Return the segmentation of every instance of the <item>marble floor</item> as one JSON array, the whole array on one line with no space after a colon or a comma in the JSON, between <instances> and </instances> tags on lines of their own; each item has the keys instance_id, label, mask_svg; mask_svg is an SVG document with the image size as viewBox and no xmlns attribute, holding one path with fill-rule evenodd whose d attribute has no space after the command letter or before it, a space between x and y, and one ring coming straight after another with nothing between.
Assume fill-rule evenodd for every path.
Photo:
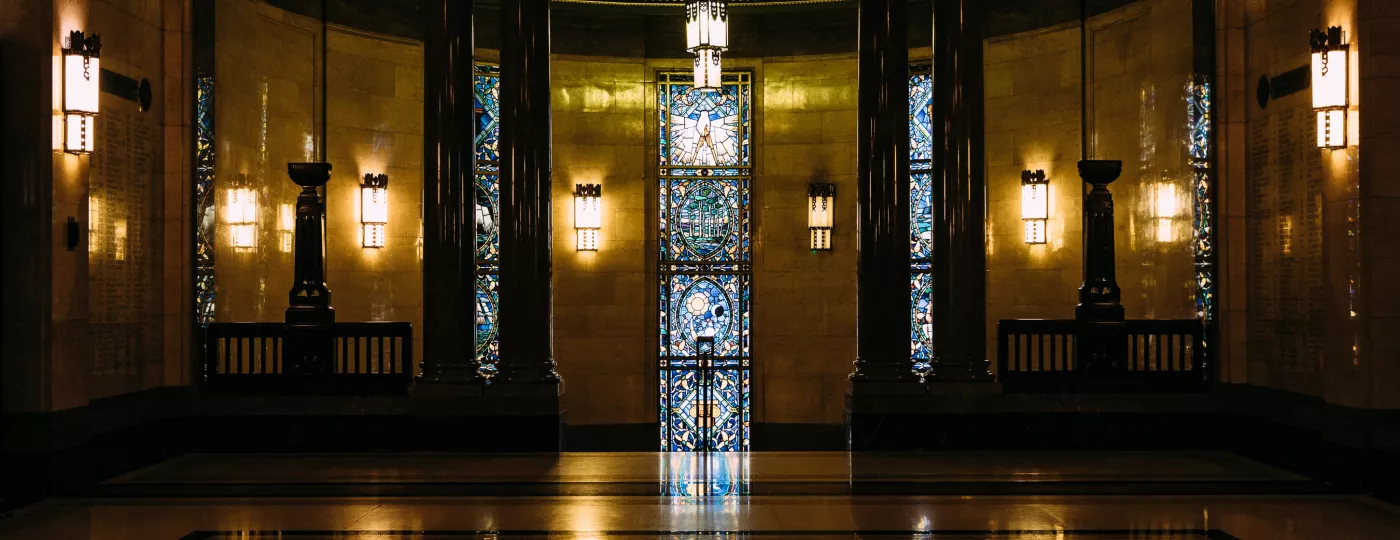
<instances>
[{"instance_id":1,"label":"marble floor","mask_svg":"<svg viewBox=\"0 0 1400 540\"><path fill-rule=\"evenodd\" d=\"M704 459L694 454L632 453L490 456L412 455L190 455L112 479L83 499L50 500L0 519L0 538L125 539L291 539L624 538L746 538L1155 539L1400 539L1400 509L1362 496L1333 492L1324 485L1228 454L1208 452L1056 453L983 453L907 454L783 453L723 454Z\"/></svg>"}]
</instances>

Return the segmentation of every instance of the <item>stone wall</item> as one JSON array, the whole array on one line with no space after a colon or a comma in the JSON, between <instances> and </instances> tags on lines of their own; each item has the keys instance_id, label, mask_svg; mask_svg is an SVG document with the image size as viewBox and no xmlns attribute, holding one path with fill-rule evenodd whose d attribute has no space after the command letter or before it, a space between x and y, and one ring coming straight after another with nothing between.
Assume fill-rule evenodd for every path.
<instances>
[{"instance_id":1,"label":"stone wall","mask_svg":"<svg viewBox=\"0 0 1400 540\"><path fill-rule=\"evenodd\" d=\"M287 162L319 161L323 145L333 174L326 188L326 253L327 279L338 321L409 321L415 328L415 358L421 358L422 296L421 245L422 151L422 43L330 26L325 69L328 124L324 140L321 135L321 28L319 21L280 10L254 0L219 0L216 4L215 80L217 226L216 259L216 321L282 321L293 274L292 235L282 215L293 210L299 189L286 175ZM227 241L228 225L222 221L227 185L238 174L246 175L258 189L257 245L253 248L235 248ZM364 174L389 174L390 219L383 248L362 248L359 187Z\"/></svg>"},{"instance_id":2,"label":"stone wall","mask_svg":"<svg viewBox=\"0 0 1400 540\"><path fill-rule=\"evenodd\" d=\"M986 47L986 142L988 206L987 284L988 352L995 356L997 320L1018 318L1072 318L1082 277L1082 185L1076 165L1081 156L1081 31L1078 23L988 39ZM1109 187L1114 197L1118 281L1128 318L1163 319L1193 318L1195 289L1192 263L1190 175L1186 157L1186 85L1191 75L1191 2L1175 0L1144 0L1091 18L1088 22L1090 158L1123 160L1123 175ZM1046 244L1025 244L1021 211L1020 171L1044 169L1051 182ZM1171 194L1175 213L1160 224L1153 211L1158 191Z\"/></svg>"}]
</instances>

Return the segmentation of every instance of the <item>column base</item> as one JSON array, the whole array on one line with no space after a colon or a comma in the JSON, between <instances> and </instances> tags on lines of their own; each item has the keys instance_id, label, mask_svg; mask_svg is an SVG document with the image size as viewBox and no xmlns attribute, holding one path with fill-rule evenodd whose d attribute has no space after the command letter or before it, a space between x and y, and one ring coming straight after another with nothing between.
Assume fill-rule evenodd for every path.
<instances>
[{"instance_id":1,"label":"column base","mask_svg":"<svg viewBox=\"0 0 1400 540\"><path fill-rule=\"evenodd\" d=\"M847 449L852 451L869 450L903 450L933 448L927 441L939 439L936 417L933 413L949 404L969 400L983 400L1000 393L1000 387L989 378L984 382L955 382L931 381L924 383L863 383L853 380L846 398L846 411Z\"/></svg>"},{"instance_id":2,"label":"column base","mask_svg":"<svg viewBox=\"0 0 1400 540\"><path fill-rule=\"evenodd\" d=\"M474 383L430 383L416 385L409 405L410 413L415 421L420 445L430 450L457 451L559 452L564 448L564 433L566 412L562 404L561 386L557 383L539 384L506 383L481 381Z\"/></svg>"},{"instance_id":3,"label":"column base","mask_svg":"<svg viewBox=\"0 0 1400 540\"><path fill-rule=\"evenodd\" d=\"M978 383L992 382L994 378L990 371L990 364L987 359L955 359L937 359L933 361L930 381L938 383L957 383L961 382Z\"/></svg>"}]
</instances>

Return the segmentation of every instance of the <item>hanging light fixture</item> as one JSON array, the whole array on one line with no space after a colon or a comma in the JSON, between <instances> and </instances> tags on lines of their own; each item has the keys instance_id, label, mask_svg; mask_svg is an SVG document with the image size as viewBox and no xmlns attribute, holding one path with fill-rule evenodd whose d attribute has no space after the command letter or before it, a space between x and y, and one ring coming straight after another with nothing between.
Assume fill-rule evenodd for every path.
<instances>
[{"instance_id":1,"label":"hanging light fixture","mask_svg":"<svg viewBox=\"0 0 1400 540\"><path fill-rule=\"evenodd\" d=\"M362 247L371 248L380 248L385 246L385 229L389 214L387 185L388 179L387 174L365 174L361 189L361 199Z\"/></svg>"},{"instance_id":2,"label":"hanging light fixture","mask_svg":"<svg viewBox=\"0 0 1400 540\"><path fill-rule=\"evenodd\" d=\"M1347 147L1346 119L1349 96L1348 53L1349 44L1343 43L1342 28L1333 25L1325 31L1313 29L1310 33L1312 88L1312 105L1316 115L1318 148L1336 149Z\"/></svg>"},{"instance_id":3,"label":"hanging light fixture","mask_svg":"<svg viewBox=\"0 0 1400 540\"><path fill-rule=\"evenodd\" d=\"M718 90L721 86L721 53L727 49L728 44L727 21L728 0L686 0L686 13L687 50L695 55L694 72L694 87L701 89Z\"/></svg>"},{"instance_id":4,"label":"hanging light fixture","mask_svg":"<svg viewBox=\"0 0 1400 540\"><path fill-rule=\"evenodd\" d=\"M80 31L74 31L70 33L68 47L63 50L63 77L64 151L75 154L88 154L92 152L95 135L94 117L98 114L101 41L97 34L86 36Z\"/></svg>"},{"instance_id":5,"label":"hanging light fixture","mask_svg":"<svg viewBox=\"0 0 1400 540\"><path fill-rule=\"evenodd\" d=\"M1046 228L1048 217L1048 181L1044 170L1022 170L1022 215L1024 223L1024 241L1028 244L1046 244Z\"/></svg>"},{"instance_id":6,"label":"hanging light fixture","mask_svg":"<svg viewBox=\"0 0 1400 540\"><path fill-rule=\"evenodd\" d=\"M1174 184L1164 176L1155 186L1153 197L1153 217L1156 222L1156 238L1158 242L1171 242L1175 240L1175 232L1174 221L1180 211L1180 204Z\"/></svg>"},{"instance_id":7,"label":"hanging light fixture","mask_svg":"<svg viewBox=\"0 0 1400 540\"><path fill-rule=\"evenodd\" d=\"M574 194L575 209L576 251L598 251L598 233L601 226L601 186L597 184L576 184L576 190Z\"/></svg>"},{"instance_id":8,"label":"hanging light fixture","mask_svg":"<svg viewBox=\"0 0 1400 540\"><path fill-rule=\"evenodd\" d=\"M834 223L834 199L836 192L836 185L829 183L811 183L809 187L808 219L810 234L810 249L814 251L828 251L832 249L831 238L831 233Z\"/></svg>"},{"instance_id":9,"label":"hanging light fixture","mask_svg":"<svg viewBox=\"0 0 1400 540\"><path fill-rule=\"evenodd\" d=\"M238 174L233 176L230 185L226 191L225 220L229 227L229 244L237 250L248 250L256 247L257 234L258 194L256 190L249 181L246 174Z\"/></svg>"},{"instance_id":10,"label":"hanging light fixture","mask_svg":"<svg viewBox=\"0 0 1400 540\"><path fill-rule=\"evenodd\" d=\"M278 226L280 237L280 250L284 253L291 253L294 245L295 217L295 206L290 203L283 203L278 206Z\"/></svg>"}]
</instances>

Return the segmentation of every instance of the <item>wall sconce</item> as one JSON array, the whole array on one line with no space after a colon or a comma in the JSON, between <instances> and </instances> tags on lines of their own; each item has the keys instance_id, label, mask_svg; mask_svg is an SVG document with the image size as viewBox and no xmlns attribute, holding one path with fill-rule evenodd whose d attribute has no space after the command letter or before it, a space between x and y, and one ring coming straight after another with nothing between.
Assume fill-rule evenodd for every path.
<instances>
[{"instance_id":1,"label":"wall sconce","mask_svg":"<svg viewBox=\"0 0 1400 540\"><path fill-rule=\"evenodd\" d=\"M70 33L68 47L63 49L63 109L64 151L73 154L90 154L94 146L95 130L94 119L99 111L100 52L101 48L100 37L95 34L87 37L80 31L74 31Z\"/></svg>"},{"instance_id":2,"label":"wall sconce","mask_svg":"<svg viewBox=\"0 0 1400 540\"><path fill-rule=\"evenodd\" d=\"M1153 216L1156 227L1156 238L1158 242L1173 242L1175 238L1174 221L1180 211L1181 205L1174 185L1164 178L1155 185L1153 192Z\"/></svg>"},{"instance_id":3,"label":"wall sconce","mask_svg":"<svg viewBox=\"0 0 1400 540\"><path fill-rule=\"evenodd\" d=\"M809 201L808 224L810 231L810 249L814 251L828 251L832 249L831 238L831 231L834 224L834 199L836 192L835 184L825 183L810 183L809 188Z\"/></svg>"},{"instance_id":4,"label":"wall sconce","mask_svg":"<svg viewBox=\"0 0 1400 540\"><path fill-rule=\"evenodd\" d=\"M382 248L385 244L385 227L387 223L389 211L387 186L388 180L387 174L366 174L361 185L361 200L362 247L371 248Z\"/></svg>"},{"instance_id":5,"label":"wall sconce","mask_svg":"<svg viewBox=\"0 0 1400 540\"><path fill-rule=\"evenodd\" d=\"M1343 42L1341 27L1333 26L1324 31L1313 29L1310 34L1312 83L1312 105L1317 117L1317 148L1337 149L1346 147L1346 120L1349 95L1348 54L1349 45Z\"/></svg>"},{"instance_id":6,"label":"wall sconce","mask_svg":"<svg viewBox=\"0 0 1400 540\"><path fill-rule=\"evenodd\" d=\"M229 187L226 191L225 222L229 225L229 242L232 247L241 250L255 249L257 237L258 193L249 181L246 174L238 174L233 176Z\"/></svg>"},{"instance_id":7,"label":"wall sconce","mask_svg":"<svg viewBox=\"0 0 1400 540\"><path fill-rule=\"evenodd\" d=\"M576 189L574 195L575 213L574 218L577 237L576 246L576 251L598 251L598 232L601 227L601 186L597 184L576 184Z\"/></svg>"},{"instance_id":8,"label":"wall sconce","mask_svg":"<svg viewBox=\"0 0 1400 540\"><path fill-rule=\"evenodd\" d=\"M1047 240L1046 232L1048 216L1049 185L1045 172L1041 170L1032 171L1023 169L1021 182L1022 188L1022 216L1024 223L1024 241L1028 244L1045 244Z\"/></svg>"},{"instance_id":9,"label":"wall sconce","mask_svg":"<svg viewBox=\"0 0 1400 540\"><path fill-rule=\"evenodd\" d=\"M278 205L278 227L280 238L280 251L284 253L291 253L294 245L295 217L295 205L288 203L284 203Z\"/></svg>"}]
</instances>

